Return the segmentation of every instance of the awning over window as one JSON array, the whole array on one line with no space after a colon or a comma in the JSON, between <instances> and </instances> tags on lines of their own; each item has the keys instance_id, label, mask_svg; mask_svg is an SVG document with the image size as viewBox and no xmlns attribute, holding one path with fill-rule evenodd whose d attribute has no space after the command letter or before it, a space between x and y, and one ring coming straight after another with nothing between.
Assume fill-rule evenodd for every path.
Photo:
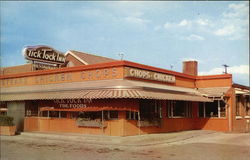
<instances>
[{"instance_id":1,"label":"awning over window","mask_svg":"<svg viewBox=\"0 0 250 160\"><path fill-rule=\"evenodd\" d=\"M210 100L204 97L192 94L185 94L169 93L159 92L147 91L136 89L108 89L106 90L83 90L73 91L51 92L43 92L33 93L11 94L5 94L1 96L1 100L4 101L25 100L43 100L64 99L74 99L78 98L85 99L106 99L111 98L109 99L120 98L126 98L143 99L147 99L168 100L175 100L194 101L205 102L209 102Z\"/></svg>"},{"instance_id":2,"label":"awning over window","mask_svg":"<svg viewBox=\"0 0 250 160\"><path fill-rule=\"evenodd\" d=\"M6 108L0 108L0 112L7 112L9 110Z\"/></svg>"},{"instance_id":3,"label":"awning over window","mask_svg":"<svg viewBox=\"0 0 250 160\"><path fill-rule=\"evenodd\" d=\"M241 90L236 88L235 90L235 94L242 95L250 95L250 94L249 90Z\"/></svg>"},{"instance_id":4,"label":"awning over window","mask_svg":"<svg viewBox=\"0 0 250 160\"><path fill-rule=\"evenodd\" d=\"M41 106L40 111L63 111L80 112L82 111L86 112L103 111L132 111L137 112L139 111L138 108L134 107L128 107L130 106L124 107L111 107L106 106L102 107L94 107L78 108L62 108L46 107L42 107Z\"/></svg>"},{"instance_id":5,"label":"awning over window","mask_svg":"<svg viewBox=\"0 0 250 160\"><path fill-rule=\"evenodd\" d=\"M104 81L82 82L76 82L60 84L55 84L34 86L16 87L9 88L5 88L1 89L1 101L29 100L42 100L65 99L74 99L78 98L85 99L92 99L125 98L146 99L169 100L199 101L200 102L209 102L210 100L202 96L197 90L189 88L178 87L165 85L161 84L154 84L145 82L141 82L128 80L106 80Z\"/></svg>"},{"instance_id":6,"label":"awning over window","mask_svg":"<svg viewBox=\"0 0 250 160\"><path fill-rule=\"evenodd\" d=\"M219 98L223 97L228 91L229 91L230 87L213 87L209 88L199 88L198 90L202 95L206 97Z\"/></svg>"}]
</instances>

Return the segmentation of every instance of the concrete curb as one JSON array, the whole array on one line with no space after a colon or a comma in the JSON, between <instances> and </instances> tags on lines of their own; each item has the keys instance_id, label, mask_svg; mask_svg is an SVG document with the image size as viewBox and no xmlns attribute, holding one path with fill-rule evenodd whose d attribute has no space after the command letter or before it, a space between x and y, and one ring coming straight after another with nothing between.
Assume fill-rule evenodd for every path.
<instances>
[{"instance_id":1,"label":"concrete curb","mask_svg":"<svg viewBox=\"0 0 250 160\"><path fill-rule=\"evenodd\" d=\"M189 139L200 136L207 136L210 134L217 133L214 131L194 130L192 131L174 132L170 133L152 134L140 135L136 136L118 137L113 136L97 135L84 135L80 134L62 133L52 133L30 132L22 132L19 136L23 138L37 138L45 140L71 141L79 142L84 143L90 144L105 145L109 145L130 146L150 146L164 144L168 144L178 142L184 140Z\"/></svg>"}]
</instances>

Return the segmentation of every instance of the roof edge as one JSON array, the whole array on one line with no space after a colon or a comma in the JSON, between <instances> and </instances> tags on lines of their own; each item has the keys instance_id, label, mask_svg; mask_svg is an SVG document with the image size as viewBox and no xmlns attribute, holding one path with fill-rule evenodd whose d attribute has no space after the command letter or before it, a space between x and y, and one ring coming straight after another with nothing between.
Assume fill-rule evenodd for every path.
<instances>
[{"instance_id":1,"label":"roof edge","mask_svg":"<svg viewBox=\"0 0 250 160\"><path fill-rule=\"evenodd\" d=\"M232 86L235 88L238 88L250 90L250 87L248 86L243 85L241 84L235 83L234 82Z\"/></svg>"},{"instance_id":2,"label":"roof edge","mask_svg":"<svg viewBox=\"0 0 250 160\"><path fill-rule=\"evenodd\" d=\"M71 55L79 61L86 65L88 65L88 63L83 60L76 55L70 50L66 52L65 57L70 54Z\"/></svg>"},{"instance_id":3,"label":"roof edge","mask_svg":"<svg viewBox=\"0 0 250 160\"><path fill-rule=\"evenodd\" d=\"M217 75L210 75L200 76L196 76L196 80L202 80L209 79L213 79L228 78L232 78L232 74L219 74Z\"/></svg>"}]
</instances>

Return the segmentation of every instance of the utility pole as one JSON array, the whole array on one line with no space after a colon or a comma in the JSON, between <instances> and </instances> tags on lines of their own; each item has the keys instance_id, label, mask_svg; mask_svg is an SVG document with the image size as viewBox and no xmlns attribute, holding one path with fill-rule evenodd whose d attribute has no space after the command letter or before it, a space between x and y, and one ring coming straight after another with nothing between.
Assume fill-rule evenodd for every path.
<instances>
[{"instance_id":1,"label":"utility pole","mask_svg":"<svg viewBox=\"0 0 250 160\"><path fill-rule=\"evenodd\" d=\"M173 69L173 65L170 65L171 71Z\"/></svg>"},{"instance_id":2,"label":"utility pole","mask_svg":"<svg viewBox=\"0 0 250 160\"><path fill-rule=\"evenodd\" d=\"M227 74L227 69L229 66L225 64L221 65L224 66L225 71L222 73Z\"/></svg>"},{"instance_id":3,"label":"utility pole","mask_svg":"<svg viewBox=\"0 0 250 160\"><path fill-rule=\"evenodd\" d=\"M120 60L123 60L124 54L125 53L120 52L122 53L118 53L118 56L120 56Z\"/></svg>"}]
</instances>

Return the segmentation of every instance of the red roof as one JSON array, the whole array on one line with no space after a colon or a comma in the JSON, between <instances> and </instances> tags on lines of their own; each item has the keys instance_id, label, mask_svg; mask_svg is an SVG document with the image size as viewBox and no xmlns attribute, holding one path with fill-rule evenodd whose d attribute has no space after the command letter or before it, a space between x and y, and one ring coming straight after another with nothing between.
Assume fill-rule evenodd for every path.
<instances>
[{"instance_id":1,"label":"red roof","mask_svg":"<svg viewBox=\"0 0 250 160\"><path fill-rule=\"evenodd\" d=\"M73 56L77 56L76 57L90 65L91 64L103 63L108 62L112 62L117 60L105 57L95 55L81 52L72 50L69 50L71 51L67 53L71 53L70 52L74 54Z\"/></svg>"}]
</instances>

